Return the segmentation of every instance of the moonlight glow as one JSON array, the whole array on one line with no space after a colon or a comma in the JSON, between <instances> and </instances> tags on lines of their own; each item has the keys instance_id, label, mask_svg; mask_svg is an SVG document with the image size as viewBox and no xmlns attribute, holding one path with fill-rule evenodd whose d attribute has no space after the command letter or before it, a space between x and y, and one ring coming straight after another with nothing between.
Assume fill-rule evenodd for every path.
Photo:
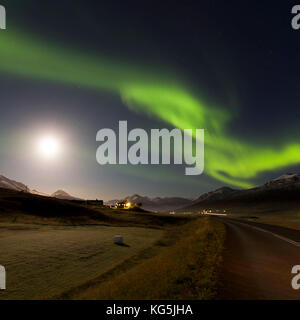
<instances>
[{"instance_id":1,"label":"moonlight glow","mask_svg":"<svg viewBox=\"0 0 300 320\"><path fill-rule=\"evenodd\" d=\"M38 151L40 155L44 158L48 159L52 159L57 157L60 151L60 145L58 141L55 137L51 136L44 136L46 137L42 137L38 142Z\"/></svg>"}]
</instances>

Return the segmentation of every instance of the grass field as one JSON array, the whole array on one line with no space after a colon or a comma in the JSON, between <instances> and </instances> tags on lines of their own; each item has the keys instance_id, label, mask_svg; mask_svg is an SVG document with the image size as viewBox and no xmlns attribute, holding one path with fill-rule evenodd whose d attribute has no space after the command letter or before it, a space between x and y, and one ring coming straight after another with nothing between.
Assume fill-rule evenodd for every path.
<instances>
[{"instance_id":1,"label":"grass field","mask_svg":"<svg viewBox=\"0 0 300 320\"><path fill-rule=\"evenodd\" d=\"M0 250L0 263L5 266L7 273L7 291L0 291L0 299L37 299L50 298L60 294L64 291L80 285L99 276L103 273L144 249L150 246L161 237L163 231L153 229L137 228L94 226L83 227L69 226L56 227L50 226L24 225L2 225L0 227L0 238L1 246L4 250ZM118 246L113 243L113 237L116 233L124 236L126 246Z\"/></svg>"},{"instance_id":2,"label":"grass field","mask_svg":"<svg viewBox=\"0 0 300 320\"><path fill-rule=\"evenodd\" d=\"M225 231L224 226L220 223L206 218L202 218L188 223L183 227L177 230L176 234L171 234L175 238L173 242L164 245L162 242L163 247L157 254L142 261L138 264L130 269L121 273L117 274L105 281L96 283L91 283L83 289L76 290L67 298L76 299L86 299L121 300L125 299L129 300L166 299L212 299L215 297L218 278L218 274L222 259L222 254L223 244L225 237Z\"/></svg>"},{"instance_id":3,"label":"grass field","mask_svg":"<svg viewBox=\"0 0 300 320\"><path fill-rule=\"evenodd\" d=\"M293 203L291 203L289 207L285 204L281 205L276 203L272 205L258 205L250 207L244 206L237 206L233 209L226 210L228 217L251 221L279 226L297 230L300 230L300 211L297 207L293 208Z\"/></svg>"},{"instance_id":4,"label":"grass field","mask_svg":"<svg viewBox=\"0 0 300 320\"><path fill-rule=\"evenodd\" d=\"M0 299L189 299L210 299L214 297L225 232L222 224L196 215L177 215L149 213L142 211L113 210L105 207L94 207L79 205L66 201L42 197L8 190L0 189L0 239L1 243L0 264L6 268L7 278L7 290L0 292ZM125 246L118 246L113 243L113 236L121 233L125 241Z\"/></svg>"},{"instance_id":5,"label":"grass field","mask_svg":"<svg viewBox=\"0 0 300 320\"><path fill-rule=\"evenodd\" d=\"M300 230L300 212L295 211L293 212L269 213L265 214L256 214L256 215L249 213L250 214L238 215L228 215L228 217L257 222L284 227L297 230Z\"/></svg>"}]
</instances>

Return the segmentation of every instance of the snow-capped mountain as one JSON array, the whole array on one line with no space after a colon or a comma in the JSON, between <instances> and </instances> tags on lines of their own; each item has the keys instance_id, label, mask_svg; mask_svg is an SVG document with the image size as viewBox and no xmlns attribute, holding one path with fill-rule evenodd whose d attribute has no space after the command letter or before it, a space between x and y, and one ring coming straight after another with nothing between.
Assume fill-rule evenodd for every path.
<instances>
[{"instance_id":1,"label":"snow-capped mountain","mask_svg":"<svg viewBox=\"0 0 300 320\"><path fill-rule=\"evenodd\" d=\"M209 192L202 195L200 197L193 201L193 203L196 203L204 201L209 201L220 200L225 198L235 192L237 192L237 190L227 187L223 187L213 191Z\"/></svg>"},{"instance_id":2,"label":"snow-capped mountain","mask_svg":"<svg viewBox=\"0 0 300 320\"><path fill-rule=\"evenodd\" d=\"M203 195L196 199L192 204L182 209L185 210L197 210L210 207L223 207L244 206L242 205L253 206L266 205L267 203L271 203L275 206L279 207L279 203L281 205L285 204L290 205L291 201L295 204L295 202L300 203L300 174L295 174L287 173L260 186L254 188L242 190L236 190L226 187L221 188Z\"/></svg>"},{"instance_id":3,"label":"snow-capped mountain","mask_svg":"<svg viewBox=\"0 0 300 320\"><path fill-rule=\"evenodd\" d=\"M192 200L178 197L171 197L159 198L161 197L152 198L145 196L141 196L137 194L134 194L134 195L123 198L125 199L111 200L106 202L105 204L108 205L114 205L116 202L126 200L133 203L141 203L144 210L152 211L157 212L166 212L175 210L188 205L192 203Z\"/></svg>"},{"instance_id":4,"label":"snow-capped mountain","mask_svg":"<svg viewBox=\"0 0 300 320\"><path fill-rule=\"evenodd\" d=\"M9 189L17 191L30 192L30 189L24 184L23 183L12 180L9 179L2 175L0 175L0 188Z\"/></svg>"},{"instance_id":5,"label":"snow-capped mountain","mask_svg":"<svg viewBox=\"0 0 300 320\"><path fill-rule=\"evenodd\" d=\"M31 195L32 194L46 197L50 197L50 195L36 190L34 189L35 190L30 190Z\"/></svg>"},{"instance_id":6,"label":"snow-capped mountain","mask_svg":"<svg viewBox=\"0 0 300 320\"><path fill-rule=\"evenodd\" d=\"M282 175L279 177L268 182L260 188L281 188L291 186L295 188L296 187L300 187L300 174L287 173L287 174Z\"/></svg>"},{"instance_id":7,"label":"snow-capped mountain","mask_svg":"<svg viewBox=\"0 0 300 320\"><path fill-rule=\"evenodd\" d=\"M54 197L59 199L72 200L82 200L80 199L72 196L66 192L62 190L58 190L52 194L50 195L46 193L44 193L34 189L32 190L27 186L23 183L12 180L2 175L0 175L0 188L7 189L29 193L40 196L49 197Z\"/></svg>"},{"instance_id":8,"label":"snow-capped mountain","mask_svg":"<svg viewBox=\"0 0 300 320\"><path fill-rule=\"evenodd\" d=\"M78 198L72 196L63 190L58 190L52 194L51 193L51 197L58 198L56 199L69 200L80 200L82 199Z\"/></svg>"}]
</instances>

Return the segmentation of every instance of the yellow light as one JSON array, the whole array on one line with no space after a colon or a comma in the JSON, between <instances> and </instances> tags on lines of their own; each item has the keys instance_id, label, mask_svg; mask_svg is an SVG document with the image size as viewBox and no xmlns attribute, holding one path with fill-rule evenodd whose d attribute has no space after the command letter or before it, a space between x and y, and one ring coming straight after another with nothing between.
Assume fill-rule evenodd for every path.
<instances>
[{"instance_id":1,"label":"yellow light","mask_svg":"<svg viewBox=\"0 0 300 320\"><path fill-rule=\"evenodd\" d=\"M127 204L126 202L126 207L130 207L131 205L131 203L129 201Z\"/></svg>"}]
</instances>

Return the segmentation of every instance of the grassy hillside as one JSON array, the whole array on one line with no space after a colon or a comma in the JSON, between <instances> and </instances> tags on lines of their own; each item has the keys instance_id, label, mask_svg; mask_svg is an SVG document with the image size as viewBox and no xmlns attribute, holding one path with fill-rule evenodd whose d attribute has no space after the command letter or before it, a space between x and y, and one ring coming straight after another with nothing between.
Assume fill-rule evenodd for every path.
<instances>
[{"instance_id":1,"label":"grassy hillside","mask_svg":"<svg viewBox=\"0 0 300 320\"><path fill-rule=\"evenodd\" d=\"M0 189L0 219L15 219L27 216L33 216L42 218L58 218L62 220L67 219L76 221L81 219L84 217L91 218L96 214L93 210L81 206L68 201L34 195L27 193L4 189ZM98 218L104 221L107 220L105 216L98 213Z\"/></svg>"},{"instance_id":2,"label":"grassy hillside","mask_svg":"<svg viewBox=\"0 0 300 320\"><path fill-rule=\"evenodd\" d=\"M163 247L157 254L145 260L128 270L119 273L115 272L111 277L105 281L98 280L87 285L64 296L64 298L79 299L189 299L214 299L216 292L216 287L221 260L225 231L224 227L221 223L204 218L200 218L185 225L172 234L173 239L173 243L162 243Z\"/></svg>"},{"instance_id":3,"label":"grassy hillside","mask_svg":"<svg viewBox=\"0 0 300 320\"><path fill-rule=\"evenodd\" d=\"M119 226L144 226L152 228L160 228L173 225L186 223L191 217L179 216L172 216L168 214L162 214L148 213L143 211L115 210L104 207L79 205L66 200L62 200L34 195L5 189L0 189L0 222L26 223L78 225L91 224L95 224Z\"/></svg>"},{"instance_id":4,"label":"grassy hillside","mask_svg":"<svg viewBox=\"0 0 300 320\"><path fill-rule=\"evenodd\" d=\"M98 298L112 297L125 299L133 297L140 298L208 298L214 295L217 268L220 260L223 232L218 225L218 233L209 221L192 215L186 216L115 210L104 207L88 207L61 200L1 189L0 194L0 238L2 246L5 250L0 250L0 263L6 267L7 275L7 290L0 292L0 299ZM113 236L121 233L125 241L125 246L118 246L113 243ZM106 289L101 294L97 291L100 284ZM120 283L122 298L117 292Z\"/></svg>"}]
</instances>

